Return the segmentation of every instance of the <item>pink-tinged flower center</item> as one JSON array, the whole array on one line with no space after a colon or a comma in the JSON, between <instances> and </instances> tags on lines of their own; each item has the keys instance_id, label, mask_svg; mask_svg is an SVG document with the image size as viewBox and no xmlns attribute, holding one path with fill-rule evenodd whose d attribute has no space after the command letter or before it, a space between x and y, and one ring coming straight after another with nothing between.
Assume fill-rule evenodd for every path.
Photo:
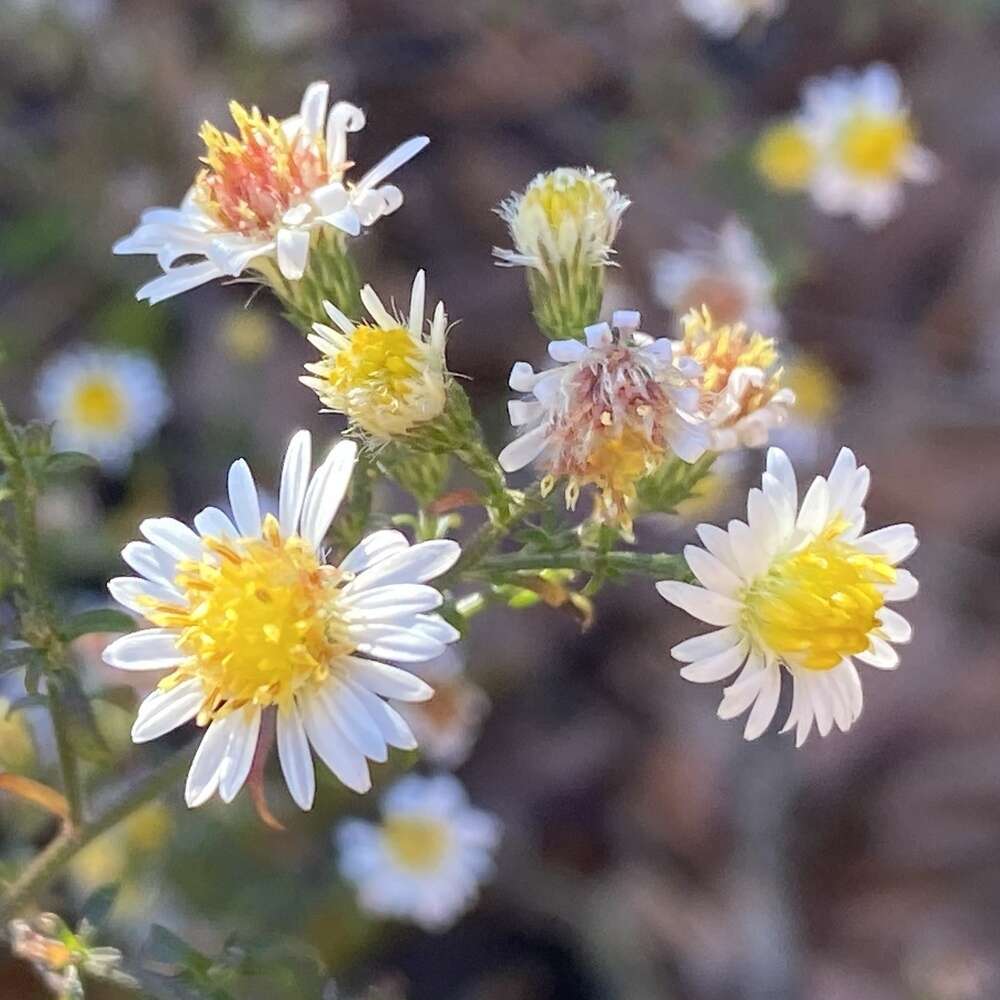
<instances>
[{"instance_id":1,"label":"pink-tinged flower center","mask_svg":"<svg viewBox=\"0 0 1000 1000\"><path fill-rule=\"evenodd\" d=\"M324 139L301 129L291 137L286 134L281 122L273 117L265 118L255 106L249 112L237 102L231 102L230 111L238 131L238 137L225 133L209 123L203 123L200 133L207 150L201 161L206 165L196 179L197 198L206 212L227 229L247 235L271 235L289 208L302 203L312 191L331 181Z\"/></svg>"}]
</instances>

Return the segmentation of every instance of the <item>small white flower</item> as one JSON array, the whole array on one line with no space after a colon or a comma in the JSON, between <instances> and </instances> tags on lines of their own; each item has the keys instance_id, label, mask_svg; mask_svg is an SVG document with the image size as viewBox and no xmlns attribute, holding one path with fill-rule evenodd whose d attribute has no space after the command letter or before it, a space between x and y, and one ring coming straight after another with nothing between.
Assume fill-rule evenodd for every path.
<instances>
[{"instance_id":1,"label":"small white flower","mask_svg":"<svg viewBox=\"0 0 1000 1000\"><path fill-rule=\"evenodd\" d=\"M170 403L160 372L153 360L143 355L108 349L84 348L68 350L49 361L41 371L36 384L36 397L42 419L53 423L53 443L57 449L86 452L111 471L123 471L135 452L155 434L168 414Z\"/></svg>"},{"instance_id":2,"label":"small white flower","mask_svg":"<svg viewBox=\"0 0 1000 1000\"><path fill-rule=\"evenodd\" d=\"M616 181L609 173L599 173L590 168L562 167L550 172L538 174L523 192L511 195L498 209L498 213L508 226L515 246L514 250L494 248L494 254L501 265L531 267L553 276L561 263L570 264L573 268L609 265L622 215L631 202L618 191Z\"/></svg>"},{"instance_id":3,"label":"small white flower","mask_svg":"<svg viewBox=\"0 0 1000 1000\"><path fill-rule=\"evenodd\" d=\"M302 383L313 389L328 410L344 414L372 438L389 441L438 416L444 410L447 396L445 381L445 345L448 323L443 302L438 302L428 331L424 332L425 276L421 269L413 280L408 317L396 318L387 311L371 286L365 286L360 296L374 323L354 323L329 301L323 307L338 329L317 323L308 339L323 355L322 360L305 366L312 375L299 378Z\"/></svg>"},{"instance_id":4,"label":"small white flower","mask_svg":"<svg viewBox=\"0 0 1000 1000\"><path fill-rule=\"evenodd\" d=\"M323 539L346 491L356 457L356 444L340 441L311 477L311 435L301 430L291 440L282 469L278 516L261 516L258 494L249 466L241 459L230 467L228 482L233 518L210 506L194 517L194 530L170 517L148 519L139 526L148 542L131 542L122 557L140 576L110 580L111 596L156 626L118 639L103 652L106 663L122 669L172 671L141 705L131 735L136 743L157 738L192 720L207 727L189 773L185 795L189 807L200 806L216 793L229 803L246 781L256 750L264 711L276 709L278 757L292 797L303 810L311 808L316 784L309 744L340 781L359 793L370 789L368 759L385 762L389 746L413 750L417 743L402 717L383 699L426 700L433 690L413 674L382 661L410 664L438 657L459 634L433 611L442 603L442 594L425 583L450 569L461 551L453 540L433 540L411 546L398 530L381 530L366 537L336 566L324 562Z\"/></svg>"},{"instance_id":5,"label":"small white flower","mask_svg":"<svg viewBox=\"0 0 1000 1000\"><path fill-rule=\"evenodd\" d=\"M719 38L731 38L738 34L750 19L756 17L768 20L774 19L782 14L786 5L786 0L681 0L681 8L689 18L699 24L709 33Z\"/></svg>"},{"instance_id":6,"label":"small white flower","mask_svg":"<svg viewBox=\"0 0 1000 1000\"><path fill-rule=\"evenodd\" d=\"M471 807L462 784L451 775L442 774L429 778L411 774L397 781L381 798L382 822L377 824L354 819L342 821L337 831L340 870L345 878L357 886L360 904L372 914L409 920L430 931L445 930L476 901L480 885L492 876L495 868L493 857L501 836L500 822L491 814Z\"/></svg>"},{"instance_id":7,"label":"small white flower","mask_svg":"<svg viewBox=\"0 0 1000 1000\"><path fill-rule=\"evenodd\" d=\"M917 142L910 110L904 99L899 76L893 68L879 62L858 73L843 67L828 77L809 81L803 89L803 106L800 120L819 152L817 165L808 184L814 201L822 210L835 215L853 215L863 225L874 228L886 223L902 206L904 182L927 184L937 178L939 171L937 158Z\"/></svg>"},{"instance_id":8,"label":"small white flower","mask_svg":"<svg viewBox=\"0 0 1000 1000\"><path fill-rule=\"evenodd\" d=\"M434 697L423 703L398 704L397 708L409 724L420 746L424 760L449 769L458 768L466 761L478 737L483 722L490 708L490 700L486 692L466 676L462 656L453 645L441 656L413 669L434 688Z\"/></svg>"},{"instance_id":9,"label":"small white flower","mask_svg":"<svg viewBox=\"0 0 1000 1000\"><path fill-rule=\"evenodd\" d=\"M397 187L381 182L423 149L430 140L422 136L408 139L355 182L345 179L353 164L347 156L347 136L364 128L365 114L353 104L338 101L328 112L329 84L316 81L305 90L299 114L280 121L232 102L230 108L239 136L228 135L206 122L200 133L206 145L203 169L178 209L156 207L145 212L137 229L113 247L117 254L155 254L164 274L140 288L136 296L153 304L222 276L238 276L248 269L266 272L267 262L274 258L283 278L296 282L306 271L313 232L329 228L353 236L402 205L402 195ZM202 258L194 263L176 263L191 256Z\"/></svg>"},{"instance_id":10,"label":"small white flower","mask_svg":"<svg viewBox=\"0 0 1000 1000\"><path fill-rule=\"evenodd\" d=\"M653 261L653 277L655 293L661 302L678 316L707 305L716 323L742 323L771 337L781 332L782 318L774 303L775 277L752 233L737 218L729 218L717 232L699 228L689 231L684 250L661 253Z\"/></svg>"},{"instance_id":11,"label":"small white flower","mask_svg":"<svg viewBox=\"0 0 1000 1000\"><path fill-rule=\"evenodd\" d=\"M532 394L535 399L510 401L508 405L511 424L524 432L501 452L498 460L505 471L513 472L537 460L544 470L543 491L550 491L558 479L567 478L566 504L574 508L581 488L592 483L598 489L596 517L618 522L627 533L631 527L631 508L638 480L653 470L672 452L688 462L697 461L708 445L708 431L696 414L700 396L695 381L701 369L689 359L675 360L673 342L666 338L654 339L638 331L640 313L620 310L614 314L611 326L604 322L586 328L586 344L575 340L552 341L548 347L549 355L560 366L537 374L527 362L515 363L508 383L515 391Z\"/></svg>"},{"instance_id":12,"label":"small white flower","mask_svg":"<svg viewBox=\"0 0 1000 1000\"><path fill-rule=\"evenodd\" d=\"M885 602L911 599L919 589L915 577L897 566L912 553L918 544L912 525L900 524L863 534L870 474L849 449L842 448L828 478L816 477L799 506L796 475L785 453L771 448L761 488L749 491L747 521L731 520L727 530L703 523L697 530L705 549L688 545L684 554L701 587L671 580L656 584L658 592L669 602L719 629L675 645L671 654L685 664L680 676L700 684L721 681L741 672L725 690L718 715L725 720L750 712L744 731L745 739L756 739L767 729L777 709L784 667L794 684L791 709L783 730L796 729L796 746L804 743L814 723L823 737L835 726L846 733L862 712L862 686L854 659L881 669L895 669L900 659L892 644L910 641L911 625Z\"/></svg>"}]
</instances>

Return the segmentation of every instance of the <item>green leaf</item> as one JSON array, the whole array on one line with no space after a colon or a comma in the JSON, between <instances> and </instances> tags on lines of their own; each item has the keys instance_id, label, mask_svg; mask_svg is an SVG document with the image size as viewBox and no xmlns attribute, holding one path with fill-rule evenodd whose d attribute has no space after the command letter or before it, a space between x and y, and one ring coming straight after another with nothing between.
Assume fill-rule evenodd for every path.
<instances>
[{"instance_id":1,"label":"green leaf","mask_svg":"<svg viewBox=\"0 0 1000 1000\"><path fill-rule=\"evenodd\" d=\"M57 674L50 675L48 681L65 714L70 741L76 753L87 760L97 764L107 764L110 754L109 748L99 730L89 698L84 691L76 674L66 671L61 671Z\"/></svg>"},{"instance_id":2,"label":"green leaf","mask_svg":"<svg viewBox=\"0 0 1000 1000\"><path fill-rule=\"evenodd\" d=\"M0 674L19 669L29 669L33 663L37 664L40 659L38 652L30 647L23 647L11 648L0 650Z\"/></svg>"},{"instance_id":3,"label":"green leaf","mask_svg":"<svg viewBox=\"0 0 1000 1000\"><path fill-rule=\"evenodd\" d=\"M210 972L212 964L211 960L171 931L161 925L155 924L151 927L150 936L145 949L145 957L151 961L206 975Z\"/></svg>"},{"instance_id":4,"label":"green leaf","mask_svg":"<svg viewBox=\"0 0 1000 1000\"><path fill-rule=\"evenodd\" d=\"M57 478L74 475L83 470L92 470L98 466L93 456L83 452L66 451L53 454L47 458L44 469L45 475L50 478Z\"/></svg>"},{"instance_id":5,"label":"green leaf","mask_svg":"<svg viewBox=\"0 0 1000 1000\"><path fill-rule=\"evenodd\" d=\"M76 615L67 622L62 631L62 637L68 641L84 635L92 633L115 632L120 633L130 632L135 629L135 620L128 614L119 610L110 608L102 608L86 611Z\"/></svg>"},{"instance_id":6,"label":"green leaf","mask_svg":"<svg viewBox=\"0 0 1000 1000\"><path fill-rule=\"evenodd\" d=\"M98 929L104 924L114 905L119 889L119 884L108 884L98 889L91 894L84 904L81 912L81 934L85 932L82 928L84 922L92 929Z\"/></svg>"}]
</instances>

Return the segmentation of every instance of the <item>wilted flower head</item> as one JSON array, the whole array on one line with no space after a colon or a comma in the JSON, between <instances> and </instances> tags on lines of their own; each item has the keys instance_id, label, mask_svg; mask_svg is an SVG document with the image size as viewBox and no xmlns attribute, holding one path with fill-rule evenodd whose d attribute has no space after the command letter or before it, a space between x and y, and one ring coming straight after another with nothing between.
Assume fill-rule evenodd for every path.
<instances>
[{"instance_id":1,"label":"wilted flower head","mask_svg":"<svg viewBox=\"0 0 1000 1000\"><path fill-rule=\"evenodd\" d=\"M357 886L360 905L375 915L411 920L427 930L437 931L446 929L475 902L480 886L494 871L493 855L500 841L501 825L494 815L471 807L463 785L448 773L426 778L412 773L396 782L380 799L382 819L378 825L355 819L343 821L336 832L340 869L345 878Z\"/></svg>"},{"instance_id":2,"label":"wilted flower head","mask_svg":"<svg viewBox=\"0 0 1000 1000\"><path fill-rule=\"evenodd\" d=\"M137 297L155 303L225 275L238 275L249 269L268 277L275 261L281 277L294 283L305 274L314 234L328 229L353 236L402 204L400 189L382 181L428 145L427 137L415 137L403 143L355 182L346 178L352 164L347 155L347 135L365 127L364 112L348 102L336 102L327 114L329 84L317 81L306 88L299 113L282 121L234 102L230 106L237 134L229 134L206 122L200 133L206 148L203 168L178 209L156 208L146 211L137 229L113 248L120 254L155 254L165 274L140 288ZM190 256L203 258L193 263L176 263Z\"/></svg>"},{"instance_id":3,"label":"wilted flower head","mask_svg":"<svg viewBox=\"0 0 1000 1000\"><path fill-rule=\"evenodd\" d=\"M420 270L413 279L408 316L399 318L389 313L370 285L362 290L362 300L371 318L371 323L356 324L329 301L323 305L337 329L317 323L309 340L324 355L320 361L305 365L310 374L299 379L313 390L328 410L344 414L358 427L376 441L386 441L408 434L414 427L436 418L446 405L445 343L448 321L442 301L437 304L429 330L424 330L425 274Z\"/></svg>"},{"instance_id":4,"label":"wilted flower head","mask_svg":"<svg viewBox=\"0 0 1000 1000\"><path fill-rule=\"evenodd\" d=\"M35 391L42 419L53 423L53 443L57 449L79 451L91 455L110 471L122 471L136 451L156 433L169 411L170 403L160 371L152 359L141 354L109 349L87 347L67 350L49 361L40 372Z\"/></svg>"},{"instance_id":5,"label":"wilted flower head","mask_svg":"<svg viewBox=\"0 0 1000 1000\"><path fill-rule=\"evenodd\" d=\"M791 390L782 387L782 372L774 340L748 330L743 323L716 326L709 311L704 309L690 311L682 321L684 336L677 346L678 355L692 360L700 366L700 409L710 428L712 451L725 451L740 447L758 447L766 444L771 430L785 421L795 398Z\"/></svg>"},{"instance_id":6,"label":"wilted flower head","mask_svg":"<svg viewBox=\"0 0 1000 1000\"><path fill-rule=\"evenodd\" d=\"M779 333L783 322L773 300L775 278L752 233L737 218L730 218L715 232L703 229L690 230L684 250L661 253L653 262L653 275L655 291L661 302L679 316L705 305L718 323L744 323L769 335Z\"/></svg>"},{"instance_id":7,"label":"wilted flower head","mask_svg":"<svg viewBox=\"0 0 1000 1000\"><path fill-rule=\"evenodd\" d=\"M595 517L617 523L629 533L637 482L673 452L689 463L698 459L707 447L708 435L697 415L699 365L687 358L675 359L670 339L654 339L638 331L640 313L620 310L614 314L611 327L605 322L586 328L586 344L574 340L549 343L549 354L560 366L537 374L527 362L515 363L510 376L511 389L533 395L535 399L508 403L511 423L526 430L498 456L503 469L513 472L538 459L544 472L543 491L551 490L557 480L566 478L566 506L574 508L582 486L596 486Z\"/></svg>"},{"instance_id":8,"label":"wilted flower head","mask_svg":"<svg viewBox=\"0 0 1000 1000\"><path fill-rule=\"evenodd\" d=\"M828 477L816 477L800 503L794 469L782 450L771 448L761 488L749 491L746 522L733 519L726 530L703 523L697 530L704 547L688 546L684 555L700 586L672 580L656 584L661 597L718 630L681 642L671 653L685 665L680 676L700 684L721 681L741 672L725 690L718 714L728 720L749 711L744 737L753 740L765 731L777 710L784 670L792 677L793 698L783 732L795 728L797 746L804 742L815 723L823 737L835 725L845 733L861 715L862 687L854 659L883 670L895 669L900 659L892 644L909 642L911 625L886 602L911 599L917 592L917 579L898 566L918 547L913 526L901 523L864 534L869 472L848 448L842 449Z\"/></svg>"},{"instance_id":9,"label":"wilted flower head","mask_svg":"<svg viewBox=\"0 0 1000 1000\"><path fill-rule=\"evenodd\" d=\"M704 27L706 31L719 38L730 38L736 35L751 18L757 17L769 20L777 17L785 10L785 0L681 0L681 7L687 16Z\"/></svg>"}]
</instances>

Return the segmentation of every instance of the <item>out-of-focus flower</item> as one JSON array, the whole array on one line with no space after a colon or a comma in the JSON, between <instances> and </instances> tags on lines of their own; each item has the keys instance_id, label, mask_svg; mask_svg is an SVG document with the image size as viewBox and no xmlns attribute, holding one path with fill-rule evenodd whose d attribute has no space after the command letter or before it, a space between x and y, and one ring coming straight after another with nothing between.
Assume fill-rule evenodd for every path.
<instances>
[{"instance_id":1,"label":"out-of-focus flower","mask_svg":"<svg viewBox=\"0 0 1000 1000\"><path fill-rule=\"evenodd\" d=\"M485 691L466 676L462 658L455 647L449 647L442 656L413 668L416 672L434 688L434 696L427 702L397 705L398 709L409 725L420 746L422 756L431 763L450 769L458 768L466 761L477 739L484 719L490 708L490 701Z\"/></svg>"},{"instance_id":2,"label":"out-of-focus flower","mask_svg":"<svg viewBox=\"0 0 1000 1000\"><path fill-rule=\"evenodd\" d=\"M811 132L798 117L777 122L764 130L755 147L753 158L756 169L772 188L783 192L803 191L808 188L819 162L820 150Z\"/></svg>"},{"instance_id":3,"label":"out-of-focus flower","mask_svg":"<svg viewBox=\"0 0 1000 1000\"><path fill-rule=\"evenodd\" d=\"M364 112L348 102L336 102L327 115L329 84L319 81L306 88L299 113L282 121L232 102L230 108L239 135L232 136L205 122L200 133L206 147L205 165L178 209L154 208L145 212L137 229L114 246L117 254L155 254L164 274L138 289L137 298L155 303L220 277L254 271L266 281L298 281L305 274L315 236L327 230L354 235L403 204L400 189L382 181L427 146L426 136L407 140L355 182L345 179L352 164L347 155L347 135L365 127ZM203 258L195 263L176 263L192 256Z\"/></svg>"},{"instance_id":4,"label":"out-of-focus flower","mask_svg":"<svg viewBox=\"0 0 1000 1000\"><path fill-rule=\"evenodd\" d=\"M655 258L653 265L654 290L661 302L679 316L691 310L707 307L716 322L727 324L741 322L768 335L775 335L781 332L782 319L774 303L775 278L752 233L737 218L729 218L717 232L697 228L689 233L684 251L663 252Z\"/></svg>"},{"instance_id":5,"label":"out-of-focus flower","mask_svg":"<svg viewBox=\"0 0 1000 1000\"><path fill-rule=\"evenodd\" d=\"M274 339L270 321L267 315L260 312L247 309L236 309L224 316L221 326L222 342L229 356L240 363L249 364L260 361L267 357L273 349Z\"/></svg>"},{"instance_id":6,"label":"out-of-focus flower","mask_svg":"<svg viewBox=\"0 0 1000 1000\"><path fill-rule=\"evenodd\" d=\"M302 809L310 809L316 786L310 745L344 785L363 793L371 786L367 760L386 761L389 745L412 750L417 744L404 720L384 699L425 700L433 690L415 675L382 661L421 662L439 656L459 633L432 611L442 603L441 593L424 583L448 570L460 554L458 544L441 538L411 546L400 532L386 529L365 537L337 567L323 562L323 540L347 489L357 452L355 443L341 440L311 477L311 435L299 430L288 447L282 472L278 516L261 516L257 489L246 461L238 460L230 467L228 484L233 520L217 508L206 508L193 519L197 532L170 517L148 519L139 528L149 542L131 542L122 557L141 577L116 578L108 583L112 597L156 626L118 639L103 652L107 664L126 670L171 670L155 692L142 701L132 733L135 743L156 739L193 719L206 729L187 778L186 802L199 807L217 792L225 803L232 801L249 775L265 710L276 709L278 755L291 796Z\"/></svg>"},{"instance_id":7,"label":"out-of-focus flower","mask_svg":"<svg viewBox=\"0 0 1000 1000\"><path fill-rule=\"evenodd\" d=\"M470 807L464 787L452 775L442 774L429 778L411 774L399 780L380 798L382 821L378 825L354 819L343 821L337 831L340 870L345 878L356 885L361 905L372 914L411 920L427 930L438 931L448 927L475 902L480 885L494 874L493 854L502 835L499 822L492 814Z\"/></svg>"},{"instance_id":8,"label":"out-of-focus flower","mask_svg":"<svg viewBox=\"0 0 1000 1000\"><path fill-rule=\"evenodd\" d=\"M364 287L361 298L373 324L355 324L329 301L323 305L337 329L317 323L309 340L324 355L320 361L305 366L312 375L300 377L302 382L313 390L328 410L344 414L367 435L381 443L400 437L440 415L447 404L445 342L448 322L443 303L438 301L428 332L424 330L425 274L418 270L412 285L408 317L391 316L371 286Z\"/></svg>"},{"instance_id":9,"label":"out-of-focus flower","mask_svg":"<svg viewBox=\"0 0 1000 1000\"><path fill-rule=\"evenodd\" d=\"M31 963L47 987L58 1000L85 1000L81 972L135 990L139 985L134 978L121 971L122 955L118 949L90 945L93 929L83 924L75 934L59 916L53 913L42 913L32 920L14 919L8 925L8 934L13 955Z\"/></svg>"},{"instance_id":10,"label":"out-of-focus flower","mask_svg":"<svg viewBox=\"0 0 1000 1000\"><path fill-rule=\"evenodd\" d=\"M562 168L537 175L523 193L513 194L499 206L498 213L508 225L515 249L494 248L494 254L501 265L527 267L528 283L537 322L544 333L552 339L578 338L582 330L596 320L601 310L604 268L609 266L622 215L631 202L617 190L617 181L608 173L597 173L591 168Z\"/></svg>"},{"instance_id":11,"label":"out-of-focus flower","mask_svg":"<svg viewBox=\"0 0 1000 1000\"><path fill-rule=\"evenodd\" d=\"M725 689L718 716L730 720L750 710L743 736L754 740L766 730L777 709L784 667L793 680L792 706L783 731L796 729L796 745L802 745L815 722L822 737L835 725L845 733L860 716L863 690L854 659L881 669L895 669L900 658L891 644L908 642L912 631L908 622L885 602L910 599L917 593L917 581L908 571L896 568L918 546L913 526L902 524L863 534L869 473L849 449L842 449L828 478L816 477L799 506L796 476L784 452L771 448L761 488L749 491L747 522L732 520L726 530L703 523L697 530L705 549L688 545L684 554L701 587L673 580L657 583L657 590L668 601L718 629L674 646L671 654L684 664L682 678L701 683L721 681L743 668L734 682Z\"/></svg>"},{"instance_id":12,"label":"out-of-focus flower","mask_svg":"<svg viewBox=\"0 0 1000 1000\"><path fill-rule=\"evenodd\" d=\"M586 328L586 344L571 340L549 343L549 354L560 366L537 374L525 361L514 364L509 382L513 390L534 395L534 399L511 401L508 405L512 425L526 430L500 453L499 463L509 473L538 460L544 471L543 492L548 493L559 479L566 478L565 500L570 509L574 508L582 486L596 486L595 518L616 523L629 533L637 481L657 467L672 452L689 463L697 460L708 446L708 434L697 413L700 395L696 382L701 369L689 358L674 359L673 342L664 337L656 340L638 331L640 313L621 311L614 314L611 327L605 322Z\"/></svg>"},{"instance_id":13,"label":"out-of-focus flower","mask_svg":"<svg viewBox=\"0 0 1000 1000\"><path fill-rule=\"evenodd\" d=\"M688 17L700 25L709 33L720 38L731 38L740 32L751 18L771 20L781 15L785 8L785 0L681 0L681 8Z\"/></svg>"},{"instance_id":14,"label":"out-of-focus flower","mask_svg":"<svg viewBox=\"0 0 1000 1000\"><path fill-rule=\"evenodd\" d=\"M42 419L53 422L53 442L57 449L84 452L91 455L110 471L123 471L135 452L155 434L169 412L170 402L159 369L151 359L143 355L114 350L89 348L70 349L50 360L40 372L36 385L36 397Z\"/></svg>"},{"instance_id":15,"label":"out-of-focus flower","mask_svg":"<svg viewBox=\"0 0 1000 1000\"><path fill-rule=\"evenodd\" d=\"M840 404L841 388L834 372L818 358L796 353L787 358L783 372L783 384L794 394L795 403L786 422L772 434L773 442L787 452L793 461L814 465L830 430L830 423Z\"/></svg>"},{"instance_id":16,"label":"out-of-focus flower","mask_svg":"<svg viewBox=\"0 0 1000 1000\"><path fill-rule=\"evenodd\" d=\"M741 447L759 447L765 445L772 429L784 423L795 400L793 392L782 384L782 375L774 340L748 330L744 324L716 326L709 311L704 309L690 311L682 321L684 337L677 347L678 356L692 360L700 366L700 408L710 427L712 451L726 451Z\"/></svg>"}]
</instances>

